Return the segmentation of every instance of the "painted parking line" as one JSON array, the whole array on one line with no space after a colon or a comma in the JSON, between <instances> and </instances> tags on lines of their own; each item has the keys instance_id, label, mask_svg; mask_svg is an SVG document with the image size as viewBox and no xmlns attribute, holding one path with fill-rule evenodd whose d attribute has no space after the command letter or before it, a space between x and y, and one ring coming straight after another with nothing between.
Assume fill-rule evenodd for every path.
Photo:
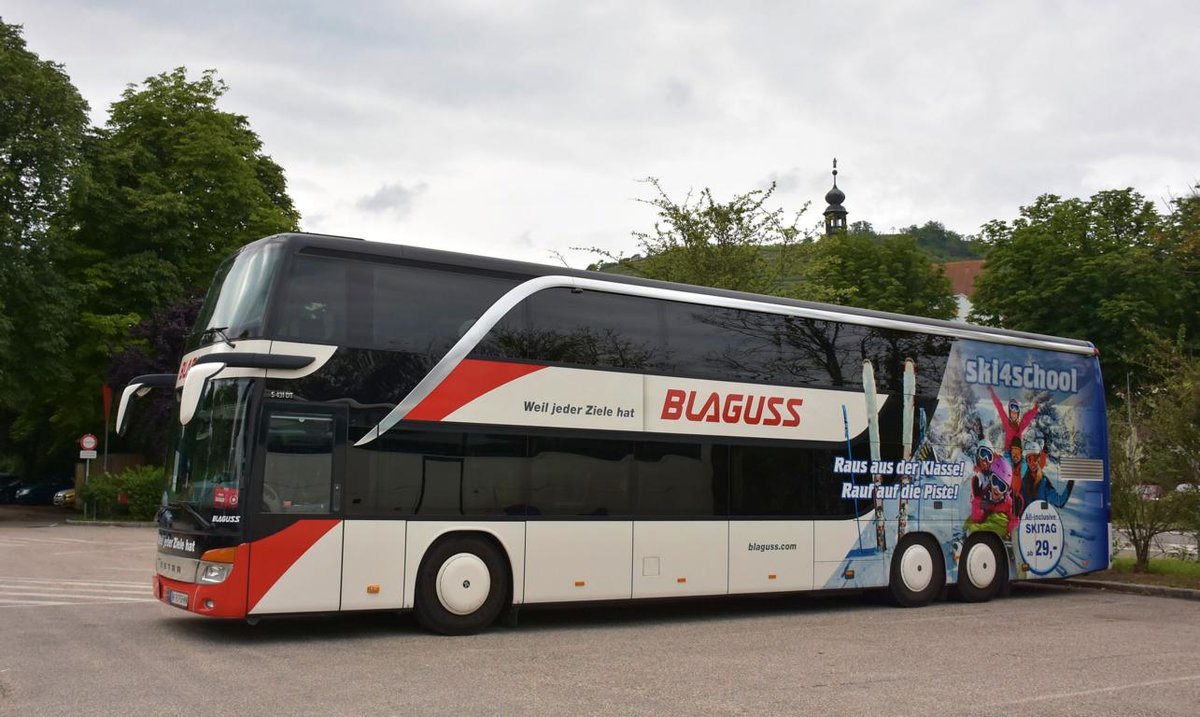
<instances>
[{"instance_id":1,"label":"painted parking line","mask_svg":"<svg viewBox=\"0 0 1200 717\"><path fill-rule=\"evenodd\" d=\"M30 547L42 547L53 545L64 547L80 547L81 545L96 544L96 541L81 540L61 538L33 538L21 536L7 535L0 535L0 545L3 545L15 547L19 546Z\"/></svg>"},{"instance_id":2,"label":"painted parking line","mask_svg":"<svg viewBox=\"0 0 1200 717\"><path fill-rule=\"evenodd\" d=\"M150 594L149 584L145 582L77 581L22 577L7 577L0 580L0 607L54 607L76 605L119 604L157 602Z\"/></svg>"}]
</instances>

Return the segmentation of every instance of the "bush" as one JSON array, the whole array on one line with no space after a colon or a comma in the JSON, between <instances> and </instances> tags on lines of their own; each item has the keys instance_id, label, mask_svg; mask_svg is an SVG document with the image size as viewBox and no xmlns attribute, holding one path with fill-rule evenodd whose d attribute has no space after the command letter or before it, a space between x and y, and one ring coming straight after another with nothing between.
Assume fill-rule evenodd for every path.
<instances>
[{"instance_id":1,"label":"bush","mask_svg":"<svg viewBox=\"0 0 1200 717\"><path fill-rule=\"evenodd\" d=\"M150 466L135 466L127 469L116 475L104 474L90 477L82 492L85 507L98 519L108 519L124 513L134 520L153 520L166 486L166 476L162 468Z\"/></svg>"},{"instance_id":2,"label":"bush","mask_svg":"<svg viewBox=\"0 0 1200 717\"><path fill-rule=\"evenodd\" d=\"M112 474L105 473L90 476L81 490L85 514L90 511L95 518L112 518L117 509L121 487L118 477Z\"/></svg>"},{"instance_id":3,"label":"bush","mask_svg":"<svg viewBox=\"0 0 1200 717\"><path fill-rule=\"evenodd\" d=\"M162 500L162 494L168 484L163 468L151 466L130 467L119 475L123 488L127 496L127 505L130 516L135 520L152 520Z\"/></svg>"}]
</instances>

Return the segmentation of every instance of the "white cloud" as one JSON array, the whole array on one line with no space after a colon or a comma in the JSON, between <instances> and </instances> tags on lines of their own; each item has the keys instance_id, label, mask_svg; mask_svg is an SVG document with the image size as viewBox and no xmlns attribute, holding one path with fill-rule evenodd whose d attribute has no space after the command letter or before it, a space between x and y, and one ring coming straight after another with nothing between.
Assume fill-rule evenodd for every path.
<instances>
[{"instance_id":1,"label":"white cloud","mask_svg":"<svg viewBox=\"0 0 1200 717\"><path fill-rule=\"evenodd\" d=\"M357 208L366 212L376 214L387 214L396 219L404 219L412 212L414 204L418 197L428 189L428 184L423 182L408 186L398 182L388 184L383 184L375 191L359 199L355 204Z\"/></svg>"}]
</instances>

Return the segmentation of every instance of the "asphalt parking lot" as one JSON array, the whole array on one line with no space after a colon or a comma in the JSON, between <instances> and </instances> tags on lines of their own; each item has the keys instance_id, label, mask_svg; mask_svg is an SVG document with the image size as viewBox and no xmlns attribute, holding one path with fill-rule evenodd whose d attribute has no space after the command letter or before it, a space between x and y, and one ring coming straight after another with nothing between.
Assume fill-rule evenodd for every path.
<instances>
[{"instance_id":1,"label":"asphalt parking lot","mask_svg":"<svg viewBox=\"0 0 1200 717\"><path fill-rule=\"evenodd\" d=\"M1045 586L1016 589L1011 597L980 606L947 602L912 611L889 607L870 595L725 600L588 609L522 611L519 624L464 639L423 634L410 617L385 614L283 619L251 625L198 618L150 599L154 529L64 525L62 511L25 513L17 520L0 505L0 715L259 714L338 715L812 714L837 715L1195 715L1200 701L1200 608L1191 601Z\"/></svg>"}]
</instances>

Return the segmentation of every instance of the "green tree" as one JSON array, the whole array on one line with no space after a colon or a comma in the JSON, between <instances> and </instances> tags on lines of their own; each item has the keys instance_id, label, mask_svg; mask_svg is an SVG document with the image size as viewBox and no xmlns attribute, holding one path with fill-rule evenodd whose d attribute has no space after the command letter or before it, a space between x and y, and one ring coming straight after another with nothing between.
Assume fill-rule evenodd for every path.
<instances>
[{"instance_id":1,"label":"green tree","mask_svg":"<svg viewBox=\"0 0 1200 717\"><path fill-rule=\"evenodd\" d=\"M0 454L19 452L26 471L33 473L43 466L37 464L50 438L44 428L47 407L35 399L40 386L62 380L68 372L66 357L69 344L64 328L70 324L75 297L60 269L62 245L54 231L53 221L63 206L77 168L87 120L88 107L59 64L41 59L27 48L19 26L0 22Z\"/></svg>"},{"instance_id":2,"label":"green tree","mask_svg":"<svg viewBox=\"0 0 1200 717\"><path fill-rule=\"evenodd\" d=\"M1128 538L1135 552L1134 572L1145 572L1148 568L1151 546L1158 535L1174 530L1194 530L1197 507L1197 493L1164 489L1160 498L1155 499L1144 494L1139 487L1145 485L1158 485L1153 465L1154 452L1139 435L1139 423L1146 424L1146 415L1139 415L1131 426L1119 410L1110 414L1110 469L1112 482L1110 491L1113 522Z\"/></svg>"},{"instance_id":3,"label":"green tree","mask_svg":"<svg viewBox=\"0 0 1200 717\"><path fill-rule=\"evenodd\" d=\"M942 261L949 261L961 259L978 259L982 256L978 248L960 234L946 228L941 222L929 221L920 226L911 225L901 233L915 237L918 245L936 259Z\"/></svg>"},{"instance_id":4,"label":"green tree","mask_svg":"<svg viewBox=\"0 0 1200 717\"><path fill-rule=\"evenodd\" d=\"M1200 183L1185 196L1176 198L1172 202L1172 210L1163 223L1160 231L1154 238L1161 255L1169 258L1169 265L1162 268L1168 273L1173 313L1159 318L1166 328L1180 327L1171 334L1178 336L1182 331L1184 340L1182 347L1191 352L1200 352L1200 313L1197 309L1200 304Z\"/></svg>"},{"instance_id":5,"label":"green tree","mask_svg":"<svg viewBox=\"0 0 1200 717\"><path fill-rule=\"evenodd\" d=\"M1162 220L1151 203L1131 189L1103 191L1086 200L1043 195L1011 222L991 221L982 229L987 248L987 263L975 286L973 321L1013 329L1092 340L1101 350L1101 360L1112 387L1130 370L1141 347L1144 328L1168 337L1176 332L1175 320L1180 314L1173 286L1180 280L1170 244L1157 239Z\"/></svg>"},{"instance_id":6,"label":"green tree","mask_svg":"<svg viewBox=\"0 0 1200 717\"><path fill-rule=\"evenodd\" d=\"M181 68L146 79L141 86L130 85L112 107L106 127L94 130L84 143L82 170L62 219L68 230L68 253L62 265L75 280L74 291L82 308L69 341L70 375L54 385L42 401L49 409L48 420L62 442L103 424L100 409L101 386L113 360L137 342L130 329L163 308L202 293L222 257L258 237L297 228L298 215L286 191L283 169L262 151L262 144L244 116L224 111L217 106L227 87L210 69L193 82ZM174 363L179 358L155 356L154 363Z\"/></svg>"},{"instance_id":7,"label":"green tree","mask_svg":"<svg viewBox=\"0 0 1200 717\"><path fill-rule=\"evenodd\" d=\"M957 307L951 284L942 267L917 245L917 239L910 235L894 235L878 238L864 232L834 234L818 241L804 269L802 278L792 294L800 298L884 311L944 319L953 318Z\"/></svg>"},{"instance_id":8,"label":"green tree","mask_svg":"<svg viewBox=\"0 0 1200 717\"><path fill-rule=\"evenodd\" d=\"M169 301L205 287L221 257L261 236L297 228L298 215L288 195L282 168L262 152L262 144L244 116L219 110L218 102L228 88L212 69L204 72L196 81L189 80L184 67L146 79L142 86L130 85L112 107L106 127L95 132L85 147L86 177L73 194L71 214L75 226L73 264L87 287L89 305L96 314L137 314L140 318Z\"/></svg>"},{"instance_id":9,"label":"green tree","mask_svg":"<svg viewBox=\"0 0 1200 717\"><path fill-rule=\"evenodd\" d=\"M1182 483L1197 483L1200 479L1200 360L1190 353L1182 334L1172 341L1146 333L1144 348L1140 362L1151 382L1125 399L1132 402L1132 410L1126 410L1126 416L1133 416L1147 454L1145 462L1147 473L1142 482L1154 482L1170 490Z\"/></svg>"},{"instance_id":10,"label":"green tree","mask_svg":"<svg viewBox=\"0 0 1200 717\"><path fill-rule=\"evenodd\" d=\"M604 268L647 278L766 294L779 294L798 267L806 235L797 225L804 208L790 217L781 209L767 209L776 185L740 194L725 202L718 201L707 187L694 197L690 194L680 202L669 197L656 178L643 180L653 189L655 196L640 201L655 208L658 214L652 232L634 231L641 252L635 257L618 257L599 249L590 249L611 264Z\"/></svg>"},{"instance_id":11,"label":"green tree","mask_svg":"<svg viewBox=\"0 0 1200 717\"><path fill-rule=\"evenodd\" d=\"M1114 521L1129 538L1137 555L1135 570L1145 570L1152 542L1157 535L1170 530L1183 530L1200 535L1200 494L1194 489L1181 492L1175 488L1182 484L1196 485L1200 480L1200 361L1189 353L1182 335L1171 341L1143 331L1144 348L1139 359L1147 384L1133 391L1133 395L1121 395L1121 401L1110 414L1110 454L1112 461L1112 497ZM1144 500L1138 489L1138 485L1154 485L1164 490L1160 500Z\"/></svg>"}]
</instances>

